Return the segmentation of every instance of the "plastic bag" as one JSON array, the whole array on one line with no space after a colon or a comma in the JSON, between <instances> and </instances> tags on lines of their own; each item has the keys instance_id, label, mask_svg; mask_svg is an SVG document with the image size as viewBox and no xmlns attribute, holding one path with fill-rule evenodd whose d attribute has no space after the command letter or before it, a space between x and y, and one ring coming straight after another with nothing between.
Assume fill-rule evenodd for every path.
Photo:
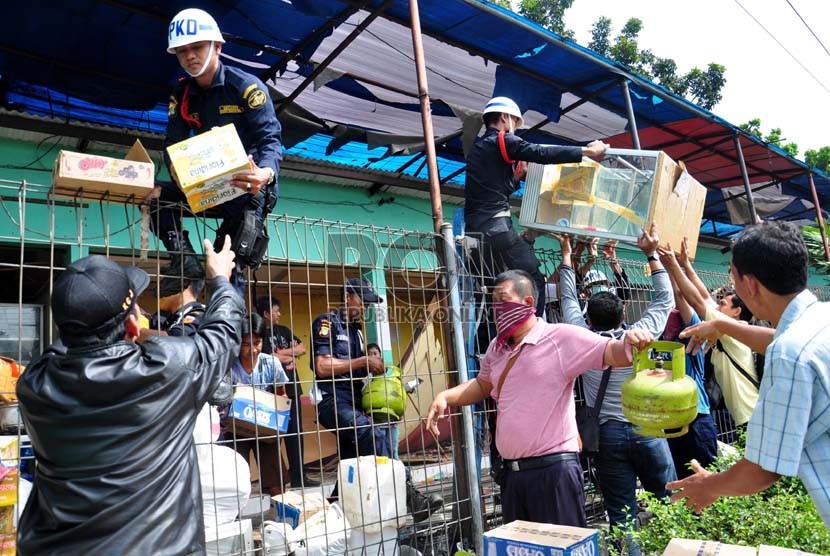
<instances>
[{"instance_id":1,"label":"plastic bag","mask_svg":"<svg viewBox=\"0 0 830 556\"><path fill-rule=\"evenodd\" d=\"M202 489L204 527L215 527L233 521L247 502L251 493L250 474L250 469L248 464L242 456L229 447L208 444L197 448Z\"/></svg>"},{"instance_id":2,"label":"plastic bag","mask_svg":"<svg viewBox=\"0 0 830 556\"><path fill-rule=\"evenodd\" d=\"M340 507L335 503L330 505L327 509L312 516L294 530L296 542L290 544L296 556L313 556L346 555L351 531L349 523Z\"/></svg>"}]
</instances>

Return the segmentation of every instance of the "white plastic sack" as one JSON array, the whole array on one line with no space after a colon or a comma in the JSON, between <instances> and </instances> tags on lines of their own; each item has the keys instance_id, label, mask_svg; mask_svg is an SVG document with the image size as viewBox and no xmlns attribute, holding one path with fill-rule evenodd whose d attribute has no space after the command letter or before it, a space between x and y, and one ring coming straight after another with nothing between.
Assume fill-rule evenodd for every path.
<instances>
[{"instance_id":1,"label":"white plastic sack","mask_svg":"<svg viewBox=\"0 0 830 556\"><path fill-rule=\"evenodd\" d=\"M335 502L325 510L315 514L299 525L294 531L296 541L291 546L296 556L346 556L351 530L348 520L339 506Z\"/></svg>"},{"instance_id":2,"label":"white plastic sack","mask_svg":"<svg viewBox=\"0 0 830 556\"><path fill-rule=\"evenodd\" d=\"M291 547L292 543L296 542L296 534L290 525L286 523L270 521L265 521L262 525L262 546L264 555L273 556L285 556L291 552Z\"/></svg>"},{"instance_id":3,"label":"white plastic sack","mask_svg":"<svg viewBox=\"0 0 830 556\"><path fill-rule=\"evenodd\" d=\"M203 499L204 523L206 527L215 527L233 521L247 502L251 493L250 474L250 469L248 464L242 456L229 447L209 444L197 448Z\"/></svg>"},{"instance_id":4,"label":"white plastic sack","mask_svg":"<svg viewBox=\"0 0 830 556\"><path fill-rule=\"evenodd\" d=\"M194 441L197 447L218 441L220 430L220 419L218 409L206 403L202 408L197 417L193 433Z\"/></svg>"}]
</instances>

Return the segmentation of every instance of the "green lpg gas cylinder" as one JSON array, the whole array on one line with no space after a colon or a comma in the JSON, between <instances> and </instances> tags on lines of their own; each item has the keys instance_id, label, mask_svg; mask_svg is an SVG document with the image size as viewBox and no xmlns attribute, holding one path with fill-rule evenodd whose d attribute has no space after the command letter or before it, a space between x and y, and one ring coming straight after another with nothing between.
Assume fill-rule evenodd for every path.
<instances>
[{"instance_id":1,"label":"green lpg gas cylinder","mask_svg":"<svg viewBox=\"0 0 830 556\"><path fill-rule=\"evenodd\" d=\"M688 426L697 417L698 401L697 384L685 374L685 345L675 342L657 341L650 344L648 349L634 353L634 373L623 383L622 390L623 413L628 420L639 428L636 432L646 436L672 438L684 435L688 430Z\"/></svg>"},{"instance_id":2,"label":"green lpg gas cylinder","mask_svg":"<svg viewBox=\"0 0 830 556\"><path fill-rule=\"evenodd\" d=\"M375 417L380 417L390 421L396 421L401 419L405 410L405 401L406 397L401 378L402 373L399 367L388 365L384 375L373 377L363 390L362 399L363 411Z\"/></svg>"}]
</instances>

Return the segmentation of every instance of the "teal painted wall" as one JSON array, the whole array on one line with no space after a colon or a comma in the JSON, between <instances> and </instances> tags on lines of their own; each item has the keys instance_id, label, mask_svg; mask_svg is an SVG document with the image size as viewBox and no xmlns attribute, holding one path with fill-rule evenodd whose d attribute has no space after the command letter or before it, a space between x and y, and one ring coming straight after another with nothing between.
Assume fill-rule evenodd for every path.
<instances>
[{"instance_id":1,"label":"teal painted wall","mask_svg":"<svg viewBox=\"0 0 830 556\"><path fill-rule=\"evenodd\" d=\"M276 259L306 260L353 264L367 263L376 255L377 245L368 245L364 238L370 236L385 244L408 244L397 260L404 266L430 265L435 262L429 258L406 256L419 238L402 235L399 231L431 232L433 228L430 201L382 192L372 197L363 189L290 179L280 179L280 200L274 213L289 215L278 219L272 230L270 253ZM26 191L24 238L27 244L50 243L50 227L54 227L54 242L72 247L72 258L82 255L87 247L133 250L139 246L138 207L89 201L84 208L78 208L70 201L63 206L56 204L52 223L46 197L54 159L59 149L48 139L39 144L0 138L0 180L26 181L46 187L31 185ZM20 184L0 183L2 206L0 213L0 240L10 243L20 242ZM700 247L697 254L696 267L699 271L727 273L730 256L715 249ZM201 236L213 237L212 231L205 227L205 219L185 219L189 228ZM639 259L639 251L621 245L620 258ZM538 241L540 247L558 248L555 241L541 237ZM454 206L444 204L445 222L452 222ZM811 284L827 285L827 277L811 274ZM315 245L314 237L330 237L326 242ZM394 197L394 201L378 206L378 201ZM330 239L333 229L339 232L336 240ZM124 152L100 153L119 157ZM167 174L163 169L157 172L163 180ZM216 227L216 221L208 221L206 225ZM159 156L151 152L158 166ZM157 247L153 239L151 247Z\"/></svg>"}]
</instances>

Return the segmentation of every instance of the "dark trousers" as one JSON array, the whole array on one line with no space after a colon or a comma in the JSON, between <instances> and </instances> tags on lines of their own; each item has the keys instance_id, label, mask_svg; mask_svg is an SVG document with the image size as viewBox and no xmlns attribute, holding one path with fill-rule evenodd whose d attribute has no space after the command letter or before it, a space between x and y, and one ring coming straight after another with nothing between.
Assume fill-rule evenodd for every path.
<instances>
[{"instance_id":1,"label":"dark trousers","mask_svg":"<svg viewBox=\"0 0 830 556\"><path fill-rule=\"evenodd\" d=\"M512 220L506 216L492 219L483 225L479 231L482 235L484 246L484 256L487 257L487 250L491 251L496 274L506 270L518 269L526 271L532 278L536 286L538 293L536 304L538 316L542 316L545 306L545 287L546 279L539 269L540 263L535 254L533 247L519 235L513 227Z\"/></svg>"},{"instance_id":2,"label":"dark trousers","mask_svg":"<svg viewBox=\"0 0 830 556\"><path fill-rule=\"evenodd\" d=\"M287 434L283 436L285 445L289 468L291 487L296 488L302 484L303 470L303 450L302 427L302 414L301 399L298 397L291 400L290 417Z\"/></svg>"},{"instance_id":3,"label":"dark trousers","mask_svg":"<svg viewBox=\"0 0 830 556\"><path fill-rule=\"evenodd\" d=\"M233 448L249 463L250 455L253 451L253 458L256 463L260 479L260 489L262 493L275 495L283 492L283 479L284 475L282 462L279 449L279 441L272 439L268 441L237 436L232 444Z\"/></svg>"},{"instance_id":4,"label":"dark trousers","mask_svg":"<svg viewBox=\"0 0 830 556\"><path fill-rule=\"evenodd\" d=\"M577 461L560 461L545 467L521 471L506 470L501 496L504 524L517 520L583 527L587 526L584 509L585 502L581 464Z\"/></svg>"},{"instance_id":5,"label":"dark trousers","mask_svg":"<svg viewBox=\"0 0 830 556\"><path fill-rule=\"evenodd\" d=\"M182 216L191 214L184 192L174 183L163 182L159 184L161 188L161 193L158 199L151 202L151 229L159 238L164 239L169 231L182 231ZM219 205L215 210L221 215L222 223L217 231L215 244L219 249L223 244L225 235L233 236L240 222L242 213L249 205L252 197L250 194L244 194ZM257 219L261 221L268 215L261 201L256 212ZM264 198L264 189L257 194L260 201Z\"/></svg>"},{"instance_id":6,"label":"dark trousers","mask_svg":"<svg viewBox=\"0 0 830 556\"><path fill-rule=\"evenodd\" d=\"M693 423L689 425L689 431L681 437L668 439L678 479L682 479L693 474L689 466L692 459L696 459L704 468L710 465L717 456L717 438L718 432L711 414L699 414Z\"/></svg>"}]
</instances>

